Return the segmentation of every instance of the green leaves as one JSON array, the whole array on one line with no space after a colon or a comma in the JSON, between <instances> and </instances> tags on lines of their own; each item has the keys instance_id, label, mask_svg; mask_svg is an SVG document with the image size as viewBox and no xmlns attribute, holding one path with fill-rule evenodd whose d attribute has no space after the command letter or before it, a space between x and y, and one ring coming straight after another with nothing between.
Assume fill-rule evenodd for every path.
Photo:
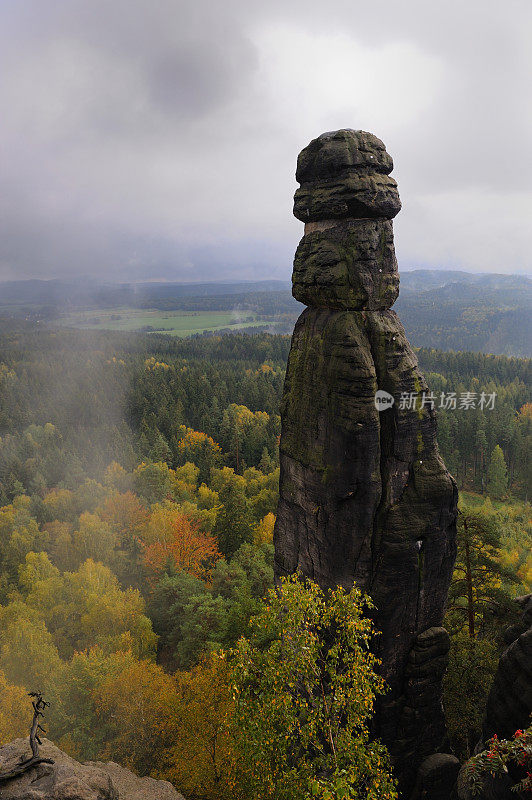
<instances>
[{"instance_id":1,"label":"green leaves","mask_svg":"<svg viewBox=\"0 0 532 800\"><path fill-rule=\"evenodd\" d=\"M355 587L349 593L340 588L325 593L314 583L293 576L283 580L277 591L270 590L263 611L252 620L250 639L241 639L229 656L236 701L236 735L247 782L262 797L274 797L278 800L350 798L390 800L396 796L387 753L383 745L369 739L369 727L375 696L385 691L384 682L377 673L378 661L368 650L370 639L375 634L371 621L362 613L373 606Z\"/></svg>"}]
</instances>

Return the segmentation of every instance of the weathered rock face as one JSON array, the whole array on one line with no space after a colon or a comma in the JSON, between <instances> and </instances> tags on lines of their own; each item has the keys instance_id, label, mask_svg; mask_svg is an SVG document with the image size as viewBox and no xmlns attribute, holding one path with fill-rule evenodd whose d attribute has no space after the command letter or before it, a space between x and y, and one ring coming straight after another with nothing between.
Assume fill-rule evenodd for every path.
<instances>
[{"instance_id":1,"label":"weathered rock face","mask_svg":"<svg viewBox=\"0 0 532 800\"><path fill-rule=\"evenodd\" d=\"M294 197L294 215L303 222L346 217L392 219L401 208L396 181L388 176L393 168L393 162L380 139L370 133L361 131L341 130L323 134L308 145L299 155L295 179L301 184Z\"/></svg>"},{"instance_id":2,"label":"weathered rock face","mask_svg":"<svg viewBox=\"0 0 532 800\"><path fill-rule=\"evenodd\" d=\"M488 739L495 735L500 739L511 739L517 730L527 728L530 723L530 715L532 711L532 594L515 599L522 611L520 620L505 632L504 638L507 645L500 658L499 663L488 698L481 739L476 746L476 752L482 751ZM479 800L525 800L530 797L530 793L514 791L514 787L524 778L524 771L513 764L506 775L494 777L486 775ZM457 800L474 800L470 785L468 773L468 761L460 771L457 783Z\"/></svg>"},{"instance_id":3,"label":"weathered rock face","mask_svg":"<svg viewBox=\"0 0 532 800\"><path fill-rule=\"evenodd\" d=\"M532 594L517 599L523 611L519 623L508 630L505 637L508 647L502 654L488 699L483 729L483 740L485 741L496 733L499 738L512 738L516 730L528 727L532 708Z\"/></svg>"},{"instance_id":4,"label":"weathered rock face","mask_svg":"<svg viewBox=\"0 0 532 800\"><path fill-rule=\"evenodd\" d=\"M41 756L55 760L53 764L42 764L33 767L21 775L6 782L0 782L0 800L185 800L170 783L149 778L140 778L129 771L112 762L108 763L91 763L81 764L64 753L45 738L41 750ZM0 776L11 771L22 760L31 754L27 739L19 739L0 747Z\"/></svg>"},{"instance_id":5,"label":"weathered rock face","mask_svg":"<svg viewBox=\"0 0 532 800\"><path fill-rule=\"evenodd\" d=\"M325 587L357 584L370 594L377 607L375 624L382 633L375 646L391 690L377 712L376 730L391 750L406 797L413 785L418 765L440 747L446 735L441 704L441 679L445 667L449 640L441 624L455 556L456 488L437 451L435 413L422 394L428 391L400 321L390 308L397 296L399 283L391 220L401 208L396 183L388 176L393 164L381 141L369 133L346 130L321 135L299 155L294 214L307 223L294 262L293 295L308 306L295 325L282 402L281 468L280 497L275 533L276 577L298 571ZM395 398L394 406L379 411L375 403L376 390L383 390Z\"/></svg>"}]
</instances>

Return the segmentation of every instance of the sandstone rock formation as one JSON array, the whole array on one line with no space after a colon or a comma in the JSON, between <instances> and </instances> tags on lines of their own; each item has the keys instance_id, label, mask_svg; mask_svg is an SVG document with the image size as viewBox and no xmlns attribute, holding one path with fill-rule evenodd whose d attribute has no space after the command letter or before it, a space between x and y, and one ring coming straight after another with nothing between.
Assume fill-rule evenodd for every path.
<instances>
[{"instance_id":1,"label":"sandstone rock formation","mask_svg":"<svg viewBox=\"0 0 532 800\"><path fill-rule=\"evenodd\" d=\"M456 757L450 754L437 753L428 757L419 767L417 780L411 800L448 800L458 777L460 765Z\"/></svg>"},{"instance_id":2,"label":"sandstone rock formation","mask_svg":"<svg viewBox=\"0 0 532 800\"><path fill-rule=\"evenodd\" d=\"M380 139L363 131L342 130L317 137L299 156L296 177L302 186L295 193L294 215L305 223L305 231L294 258L293 296L308 306L295 325L282 402L281 469L280 496L275 533L276 577L299 571L325 587L357 584L369 594L377 606L375 624L382 633L375 646L391 690L376 714L376 731L391 750L405 798L414 786L418 766L441 746L446 735L441 703L441 679L446 663L449 637L441 626L448 587L455 558L456 488L437 451L435 416L426 385L398 317L390 308L397 296L399 281L391 221L401 208L395 181L389 177L393 164ZM374 402L377 389L394 396L394 405L379 411Z\"/></svg>"},{"instance_id":3,"label":"sandstone rock formation","mask_svg":"<svg viewBox=\"0 0 532 800\"><path fill-rule=\"evenodd\" d=\"M520 622L506 631L505 639L508 646L501 656L487 702L486 714L483 725L483 740L485 741L495 734L500 738L512 738L516 730L528 727L532 710L532 594L517 599L522 611Z\"/></svg>"},{"instance_id":4,"label":"sandstone rock formation","mask_svg":"<svg viewBox=\"0 0 532 800\"><path fill-rule=\"evenodd\" d=\"M44 738L41 750L43 757L53 759L54 764L41 764L32 768L23 774L6 782L0 781L0 800L185 800L170 783L149 778L140 778L129 771L112 762L108 763L92 762L81 764L64 753ZM0 748L0 775L11 771L21 759L25 758L31 753L27 739L18 739Z\"/></svg>"},{"instance_id":5,"label":"sandstone rock formation","mask_svg":"<svg viewBox=\"0 0 532 800\"><path fill-rule=\"evenodd\" d=\"M508 646L502 653L488 698L481 739L476 748L477 753L484 749L486 741L496 734L499 739L512 739L517 729L524 729L529 726L532 712L532 594L515 599L522 611L519 622L507 630L504 637ZM525 775L514 766L510 766L509 773L495 778L487 776L479 800L524 800L531 795L524 792L517 792L512 789ZM457 800L474 800L469 785L466 763L460 771L457 786Z\"/></svg>"}]
</instances>

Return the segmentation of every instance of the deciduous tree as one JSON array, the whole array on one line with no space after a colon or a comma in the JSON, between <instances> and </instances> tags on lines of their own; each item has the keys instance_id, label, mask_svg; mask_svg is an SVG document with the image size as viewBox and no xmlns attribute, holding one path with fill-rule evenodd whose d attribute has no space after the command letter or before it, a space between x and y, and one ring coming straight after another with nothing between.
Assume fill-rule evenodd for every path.
<instances>
[{"instance_id":1,"label":"deciduous tree","mask_svg":"<svg viewBox=\"0 0 532 800\"><path fill-rule=\"evenodd\" d=\"M329 798L342 797L363 800L391 800L397 796L386 749L378 741L369 739L369 727L375 695L384 691L384 683L376 672L378 663L367 648L374 632L370 621L363 613L370 604L355 587L349 593L341 589L324 594L317 585L292 577L284 580L278 592L270 591L264 611L252 621L252 633L249 639L241 639L231 657L233 682L236 688L236 735L240 757L252 795L279 800L298 800L302 797Z\"/></svg>"},{"instance_id":2,"label":"deciduous tree","mask_svg":"<svg viewBox=\"0 0 532 800\"><path fill-rule=\"evenodd\" d=\"M215 560L219 555L214 537L210 534L202 531L172 503L156 505L152 510L150 519L143 532L144 558L147 568L157 575L161 574L166 568L179 569L201 578L208 576Z\"/></svg>"}]
</instances>

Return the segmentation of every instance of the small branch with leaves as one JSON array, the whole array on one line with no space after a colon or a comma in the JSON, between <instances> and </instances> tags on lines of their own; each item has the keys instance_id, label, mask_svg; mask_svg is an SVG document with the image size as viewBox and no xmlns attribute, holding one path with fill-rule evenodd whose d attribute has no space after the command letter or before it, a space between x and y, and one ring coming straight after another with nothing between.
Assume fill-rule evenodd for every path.
<instances>
[{"instance_id":1,"label":"small branch with leaves","mask_svg":"<svg viewBox=\"0 0 532 800\"><path fill-rule=\"evenodd\" d=\"M53 759L45 758L39 756L39 746L43 744L39 735L47 733L39 722L44 716L44 709L50 705L44 699L41 692L30 692L28 696L32 698L33 716L32 722L30 730L29 740L32 753L31 757L21 760L18 765L9 772L4 774L0 774L0 783L10 780L22 774L31 768L40 764L54 764Z\"/></svg>"}]
</instances>

